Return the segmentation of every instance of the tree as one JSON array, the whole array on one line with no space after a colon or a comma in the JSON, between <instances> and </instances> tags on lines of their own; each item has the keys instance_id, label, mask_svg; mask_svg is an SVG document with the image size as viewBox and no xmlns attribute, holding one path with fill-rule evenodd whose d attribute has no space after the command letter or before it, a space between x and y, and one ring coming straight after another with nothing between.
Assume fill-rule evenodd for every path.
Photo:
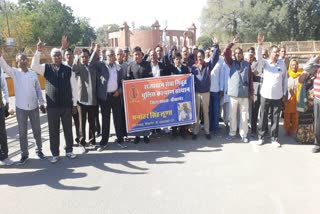
<instances>
[{"instance_id":1,"label":"tree","mask_svg":"<svg viewBox=\"0 0 320 214\"><path fill-rule=\"evenodd\" d=\"M115 24L107 24L100 27L96 30L97 39L96 37L96 42L104 46L108 45L107 44L107 33L119 31L120 29L119 25Z\"/></svg>"},{"instance_id":2,"label":"tree","mask_svg":"<svg viewBox=\"0 0 320 214\"><path fill-rule=\"evenodd\" d=\"M288 6L288 26L291 30L289 32L291 39L296 40L304 40L308 39L319 40L320 38L320 25L319 21L320 15L320 4L319 0L283 0Z\"/></svg>"},{"instance_id":3,"label":"tree","mask_svg":"<svg viewBox=\"0 0 320 214\"><path fill-rule=\"evenodd\" d=\"M34 35L34 41L40 38L49 45L55 46L60 44L61 36L66 34L72 43L77 43L81 38L81 32L79 24L76 19L73 15L72 9L61 3L57 0L45 0L39 2L37 9L30 14L33 25L32 27L32 31Z\"/></svg>"},{"instance_id":4,"label":"tree","mask_svg":"<svg viewBox=\"0 0 320 214\"><path fill-rule=\"evenodd\" d=\"M200 36L197 41L197 45L204 50L213 46L213 43L212 38L206 35L202 35L204 36Z\"/></svg>"},{"instance_id":5,"label":"tree","mask_svg":"<svg viewBox=\"0 0 320 214\"><path fill-rule=\"evenodd\" d=\"M206 35L217 35L221 41L225 42L230 41L230 39L239 33L239 27L241 20L241 16L243 8L241 6L241 0L209 0L206 7L202 10L202 14L200 18L201 24L201 31Z\"/></svg>"},{"instance_id":6,"label":"tree","mask_svg":"<svg viewBox=\"0 0 320 214\"><path fill-rule=\"evenodd\" d=\"M97 36L96 35L94 28L90 26L89 21L89 19L85 18L79 18L78 20L80 28L80 33L82 36L78 42L77 45L84 46L90 46L91 42L91 41L95 40Z\"/></svg>"},{"instance_id":7,"label":"tree","mask_svg":"<svg viewBox=\"0 0 320 214\"><path fill-rule=\"evenodd\" d=\"M153 28L150 26L146 26L142 25L138 27L138 30L150 30Z\"/></svg>"},{"instance_id":8,"label":"tree","mask_svg":"<svg viewBox=\"0 0 320 214\"><path fill-rule=\"evenodd\" d=\"M234 35L239 35L242 42L251 42L256 40L257 33L263 33L268 41L278 42L288 40L299 40L320 39L320 22L318 21L320 17L320 5L319 0L234 0L209 0L206 7L203 10L201 18L201 30L206 35L210 35L214 34L218 35L221 41L226 42L230 41Z\"/></svg>"}]
</instances>

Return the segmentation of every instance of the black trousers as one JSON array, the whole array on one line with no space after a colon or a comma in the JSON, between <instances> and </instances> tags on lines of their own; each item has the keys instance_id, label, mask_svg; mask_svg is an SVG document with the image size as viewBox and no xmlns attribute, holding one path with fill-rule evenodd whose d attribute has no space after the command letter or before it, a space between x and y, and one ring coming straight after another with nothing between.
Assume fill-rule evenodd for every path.
<instances>
[{"instance_id":1,"label":"black trousers","mask_svg":"<svg viewBox=\"0 0 320 214\"><path fill-rule=\"evenodd\" d=\"M251 113L251 131L252 133L256 133L257 131L257 127L259 111L260 106L261 102L260 87L259 83L255 83L255 82L253 83L258 85L256 87L254 94L255 92L252 104Z\"/></svg>"},{"instance_id":2,"label":"black trousers","mask_svg":"<svg viewBox=\"0 0 320 214\"><path fill-rule=\"evenodd\" d=\"M50 149L53 156L59 156L60 154L59 148L60 146L60 121L61 119L65 140L66 144L65 147L66 153L74 151L73 150L73 144L72 123L72 111L71 107L67 107L69 108L47 108L47 113L49 130L50 140Z\"/></svg>"},{"instance_id":3,"label":"black trousers","mask_svg":"<svg viewBox=\"0 0 320 214\"><path fill-rule=\"evenodd\" d=\"M128 136L128 135L126 127L126 120L125 113L124 100L122 96L121 101L121 106L122 110L121 108L122 113L121 113L123 128L122 127L123 132L123 136Z\"/></svg>"},{"instance_id":4,"label":"black trousers","mask_svg":"<svg viewBox=\"0 0 320 214\"><path fill-rule=\"evenodd\" d=\"M271 126L271 138L272 140L276 140L278 139L279 125L279 121L280 113L282 106L282 100L280 99L268 99L261 96L261 116L259 122L259 128L258 126L259 132L259 139L263 139L268 129L268 117L269 109L272 108L272 116L273 122Z\"/></svg>"},{"instance_id":5,"label":"black trousers","mask_svg":"<svg viewBox=\"0 0 320 214\"><path fill-rule=\"evenodd\" d=\"M76 114L72 114L73 119L75 127L76 132L76 136L75 140L78 144L80 141L80 136L79 129L80 125L79 118L79 113L77 112Z\"/></svg>"},{"instance_id":6,"label":"black trousers","mask_svg":"<svg viewBox=\"0 0 320 214\"><path fill-rule=\"evenodd\" d=\"M124 133L123 128L123 113L121 105L121 100L120 96L116 97L109 95L106 101L99 101L100 107L101 107L102 119L102 138L100 144L101 145L105 145L109 142L108 141L110 133L110 120L111 108L112 110L113 118L116 135L119 142L123 142Z\"/></svg>"},{"instance_id":7,"label":"black trousers","mask_svg":"<svg viewBox=\"0 0 320 214\"><path fill-rule=\"evenodd\" d=\"M0 161L2 161L8 158L8 151L7 136L5 124L5 116L4 111L5 111L3 107L0 107ZM1 90L0 92L1 94Z\"/></svg>"},{"instance_id":8,"label":"black trousers","mask_svg":"<svg viewBox=\"0 0 320 214\"><path fill-rule=\"evenodd\" d=\"M86 124L87 118L88 116L89 130L89 142L94 145L95 145L96 141L95 140L95 122L96 106L82 105L84 104L78 103L77 110L78 108L79 118L79 132L80 138L79 138L81 146L85 146L86 142Z\"/></svg>"},{"instance_id":9,"label":"black trousers","mask_svg":"<svg viewBox=\"0 0 320 214\"><path fill-rule=\"evenodd\" d=\"M314 120L315 128L314 126L315 138L315 144L320 146L320 99L314 98Z\"/></svg>"},{"instance_id":10,"label":"black trousers","mask_svg":"<svg viewBox=\"0 0 320 214\"><path fill-rule=\"evenodd\" d=\"M95 109L95 129L97 133L101 134L101 127L99 117L99 105L97 105Z\"/></svg>"}]
</instances>

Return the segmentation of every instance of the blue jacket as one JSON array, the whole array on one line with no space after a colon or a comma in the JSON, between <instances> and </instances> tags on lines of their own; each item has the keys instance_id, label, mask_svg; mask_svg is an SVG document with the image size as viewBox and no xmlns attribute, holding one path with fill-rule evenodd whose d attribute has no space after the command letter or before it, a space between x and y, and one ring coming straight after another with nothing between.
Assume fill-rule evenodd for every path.
<instances>
[{"instance_id":1,"label":"blue jacket","mask_svg":"<svg viewBox=\"0 0 320 214\"><path fill-rule=\"evenodd\" d=\"M202 79L200 77L199 79L200 71L197 65L192 66L192 71L190 72L194 75L195 85L195 92L200 93L205 93L210 91L211 81L210 69L208 65L206 64L205 63L202 69L203 74Z\"/></svg>"}]
</instances>

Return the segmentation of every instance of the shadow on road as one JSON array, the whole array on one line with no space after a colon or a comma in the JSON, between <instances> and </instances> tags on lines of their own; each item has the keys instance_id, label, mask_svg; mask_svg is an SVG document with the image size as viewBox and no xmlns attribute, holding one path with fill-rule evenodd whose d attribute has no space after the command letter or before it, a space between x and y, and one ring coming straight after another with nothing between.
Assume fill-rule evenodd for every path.
<instances>
[{"instance_id":1,"label":"shadow on road","mask_svg":"<svg viewBox=\"0 0 320 214\"><path fill-rule=\"evenodd\" d=\"M64 185L59 181L67 179L85 178L87 174L81 172L74 172L75 168L78 171L83 167L92 167L110 173L114 173L126 175L141 175L149 173L149 168L145 167L140 167L138 163L157 164L185 164L184 157L186 153L195 152L214 152L221 151L221 144L201 138L196 141L188 140L181 140L173 139L170 137L166 136L159 139L152 139L150 144L141 143L136 145L129 143L127 148L122 150L118 148L116 144L110 143L107 150L101 153L89 151L86 155L78 155L77 159L69 160L68 158L61 156L61 160L55 164L51 164L48 160L44 161L36 159L30 159L26 165L20 166L16 165L8 167L22 172L9 173L3 169L0 172L0 185L6 185L18 187L45 185L55 189L70 190L87 190L91 191L101 188L97 186L91 187L68 186Z\"/></svg>"}]
</instances>

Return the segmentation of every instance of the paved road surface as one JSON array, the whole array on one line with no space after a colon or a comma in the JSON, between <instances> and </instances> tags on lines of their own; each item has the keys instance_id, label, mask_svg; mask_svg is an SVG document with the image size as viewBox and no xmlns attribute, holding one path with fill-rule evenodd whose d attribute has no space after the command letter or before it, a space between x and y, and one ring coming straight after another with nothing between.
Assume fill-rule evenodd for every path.
<instances>
[{"instance_id":1,"label":"paved road surface","mask_svg":"<svg viewBox=\"0 0 320 214\"><path fill-rule=\"evenodd\" d=\"M320 192L320 154L311 154L312 145L296 145L292 139L281 135L280 140L284 145L280 149L273 148L268 144L259 147L252 143L240 143L240 139L228 142L222 137L215 137L208 142L203 135L195 141L190 138L186 140L165 136L161 138L152 138L150 144L141 143L137 145L128 142L128 148L123 150L111 143L107 151L101 152L92 151L73 160L62 157L60 162L54 165L46 161L40 161L35 157L31 130L29 130L30 148L30 160L25 166L0 167L0 176L1 214L68 213L86 214L90 213L133 214L179 214L199 213L218 214L320 214L319 202ZM16 120L13 118L6 121L10 148L10 154L15 161L20 160ZM46 115L41 115L43 141L45 154L49 155L48 128L46 121ZM80 152L75 148L75 154ZM63 151L63 142L61 147Z\"/></svg>"}]
</instances>

